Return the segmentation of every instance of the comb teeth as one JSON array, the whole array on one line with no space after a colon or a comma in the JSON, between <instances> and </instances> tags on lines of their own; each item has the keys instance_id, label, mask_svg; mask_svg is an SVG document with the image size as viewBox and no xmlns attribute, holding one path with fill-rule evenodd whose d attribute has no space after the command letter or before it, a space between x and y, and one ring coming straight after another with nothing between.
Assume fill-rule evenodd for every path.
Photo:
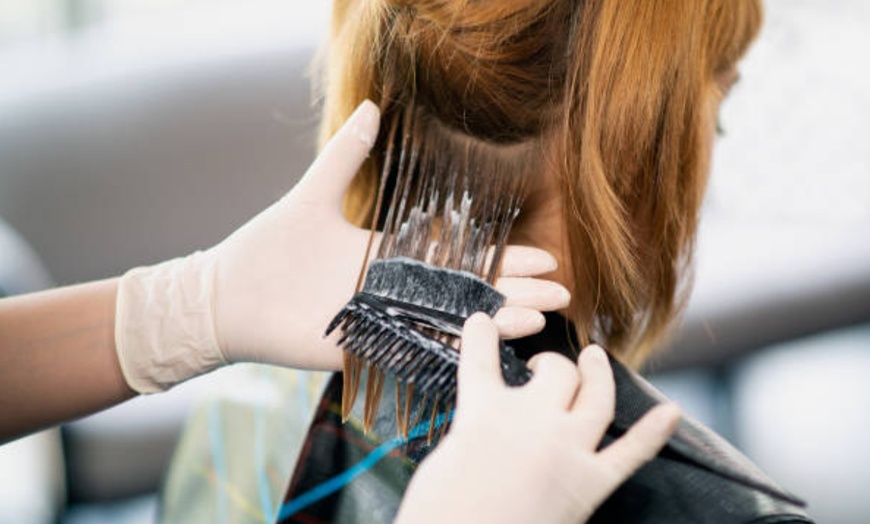
<instances>
[{"instance_id":1,"label":"comb teeth","mask_svg":"<svg viewBox=\"0 0 870 524\"><path fill-rule=\"evenodd\" d=\"M396 378L397 388L406 388L413 393L414 398L431 399L420 403L423 410L441 411L454 405L456 396L456 376L459 360L459 352L448 344L432 336L443 332L429 328L418 329L417 325L431 326L443 320L443 313L435 310L427 312L434 318L426 318L426 309L413 304L402 304L395 300L385 299L361 291L346 304L329 325L327 335L340 328L342 332L339 343L347 353L367 363L370 372L364 421L366 432L372 428L377 410L377 399L368 399L369 395L379 396L384 372ZM500 344L502 374L508 385L522 385L531 378L531 373L522 361L517 358L508 346ZM399 431L407 437L411 398L406 397L402 406L397 400L396 405ZM433 335L428 334L423 331L432 331Z\"/></svg>"},{"instance_id":2,"label":"comb teeth","mask_svg":"<svg viewBox=\"0 0 870 524\"><path fill-rule=\"evenodd\" d=\"M346 351L364 360L373 367L390 373L403 383L415 385L415 391L420 394L437 393L443 396L445 378L455 374L459 356L457 350L414 329L409 321L389 315L384 308L372 304L372 297L359 294L344 307L330 326L327 335L339 327L343 332L340 343Z\"/></svg>"}]
</instances>

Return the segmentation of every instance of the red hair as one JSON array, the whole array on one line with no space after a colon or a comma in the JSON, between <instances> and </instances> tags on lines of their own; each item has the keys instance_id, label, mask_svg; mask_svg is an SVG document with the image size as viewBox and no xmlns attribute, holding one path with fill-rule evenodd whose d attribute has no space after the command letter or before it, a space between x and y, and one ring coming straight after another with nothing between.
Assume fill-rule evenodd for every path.
<instances>
[{"instance_id":1,"label":"red hair","mask_svg":"<svg viewBox=\"0 0 870 524\"><path fill-rule=\"evenodd\" d=\"M559 183L564 215L565 244L573 278L571 316L584 343L592 337L635 366L649 353L680 309L708 170L706 146L709 107L717 75L732 69L754 39L762 22L760 0L639 0L635 2L558 0L335 0L331 37L323 73L324 108L321 139L329 138L364 98L378 102L386 120L411 103L419 104L449 127L475 139L500 144L537 140L541 147L529 148ZM383 156L374 153L346 194L346 214L359 225L369 225Z\"/></svg>"}]
</instances>

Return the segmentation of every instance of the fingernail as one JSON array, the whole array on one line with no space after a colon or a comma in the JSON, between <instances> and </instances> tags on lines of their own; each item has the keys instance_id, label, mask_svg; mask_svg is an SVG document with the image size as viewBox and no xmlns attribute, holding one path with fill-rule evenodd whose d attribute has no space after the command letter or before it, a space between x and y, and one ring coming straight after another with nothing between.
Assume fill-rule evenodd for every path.
<instances>
[{"instance_id":1,"label":"fingernail","mask_svg":"<svg viewBox=\"0 0 870 524\"><path fill-rule=\"evenodd\" d=\"M569 290L565 287L560 285L559 292L559 300L562 305L560 307L566 307L570 305L571 299L571 294Z\"/></svg>"},{"instance_id":2,"label":"fingernail","mask_svg":"<svg viewBox=\"0 0 870 524\"><path fill-rule=\"evenodd\" d=\"M352 133L370 148L374 145L378 130L380 121L380 112L378 107L371 100L364 100L357 108L351 116L349 122Z\"/></svg>"},{"instance_id":3,"label":"fingernail","mask_svg":"<svg viewBox=\"0 0 870 524\"><path fill-rule=\"evenodd\" d=\"M548 253L546 254L550 257L549 258L547 266L547 271L554 271L559 268L558 267L558 261L552 254Z\"/></svg>"},{"instance_id":4,"label":"fingernail","mask_svg":"<svg viewBox=\"0 0 870 524\"><path fill-rule=\"evenodd\" d=\"M607 359L606 353L602 347L596 344L593 344L587 347L582 351L589 352L589 357L601 361L606 361Z\"/></svg>"}]
</instances>

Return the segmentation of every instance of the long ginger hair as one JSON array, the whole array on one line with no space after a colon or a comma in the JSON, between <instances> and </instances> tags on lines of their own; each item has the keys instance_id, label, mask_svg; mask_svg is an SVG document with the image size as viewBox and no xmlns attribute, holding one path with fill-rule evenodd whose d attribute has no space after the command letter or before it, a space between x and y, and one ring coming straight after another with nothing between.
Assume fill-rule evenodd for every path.
<instances>
[{"instance_id":1,"label":"long ginger hair","mask_svg":"<svg viewBox=\"0 0 870 524\"><path fill-rule=\"evenodd\" d=\"M538 140L540 147L528 149L541 157L537 165L554 173L561 189L565 239L573 280L571 316L581 341L597 340L629 364L640 365L682 307L686 293L694 238L709 167L705 128L716 76L734 67L758 33L763 14L758 0L335 0L331 33L322 68L323 115L320 140L330 137L365 97L379 104L386 120L408 104L420 104L450 128L480 140L501 145ZM370 226L383 156L375 152L361 170L345 197L345 215L360 226Z\"/></svg>"}]
</instances>

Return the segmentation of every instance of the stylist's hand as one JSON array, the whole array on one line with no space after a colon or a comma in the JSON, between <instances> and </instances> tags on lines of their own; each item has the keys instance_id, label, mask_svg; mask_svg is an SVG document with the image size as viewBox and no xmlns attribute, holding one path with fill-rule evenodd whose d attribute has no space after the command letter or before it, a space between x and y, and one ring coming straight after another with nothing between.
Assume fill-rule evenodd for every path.
<instances>
[{"instance_id":1,"label":"stylist's hand","mask_svg":"<svg viewBox=\"0 0 870 524\"><path fill-rule=\"evenodd\" d=\"M335 344L336 333L329 339L322 338L329 321L353 295L370 233L347 222L341 211L342 196L368 154L378 133L380 114L373 102L365 101L334 136L291 192L210 250L155 266L131 271L121 280L115 338L123 371L131 387L141 392L157 391L228 362L262 362L307 369L340 369L342 352ZM570 296L561 285L531 277L555 270L555 259L543 250L512 246L504 256L498 288L507 296L507 304L496 316L503 337L510 338L531 334L544 327L541 312L567 307Z\"/></svg>"},{"instance_id":2,"label":"stylist's hand","mask_svg":"<svg viewBox=\"0 0 870 524\"><path fill-rule=\"evenodd\" d=\"M544 353L529 362L535 374L527 385L513 389L505 385L499 369L496 329L489 318L477 313L465 323L459 367L457 410L449 433L428 458L420 465L405 495L396 523L409 524L453 522L498 523L584 523L604 500L636 470L660 450L679 423L679 410L670 404L653 409L619 439L600 451L596 450L614 415L615 387L607 356L598 345L583 349L577 366L556 353Z\"/></svg>"},{"instance_id":3,"label":"stylist's hand","mask_svg":"<svg viewBox=\"0 0 870 524\"><path fill-rule=\"evenodd\" d=\"M293 190L280 201L251 221L216 248L218 255L217 292L217 329L221 346L229 359L236 361L263 361L304 368L337 369L341 367L341 354L334 342L339 333L325 340L323 334L329 322L352 296L363 263L369 232L348 223L341 212L342 196L368 154L378 132L380 114L375 104L367 101L362 104L328 144ZM515 337L534 333L544 326L540 310L552 310L567 306L569 295L560 285L545 280L524 278L554 270L554 259L544 251L531 248L513 248L506 254L498 287L508 295L509 308L499 313L503 335Z\"/></svg>"}]
</instances>

